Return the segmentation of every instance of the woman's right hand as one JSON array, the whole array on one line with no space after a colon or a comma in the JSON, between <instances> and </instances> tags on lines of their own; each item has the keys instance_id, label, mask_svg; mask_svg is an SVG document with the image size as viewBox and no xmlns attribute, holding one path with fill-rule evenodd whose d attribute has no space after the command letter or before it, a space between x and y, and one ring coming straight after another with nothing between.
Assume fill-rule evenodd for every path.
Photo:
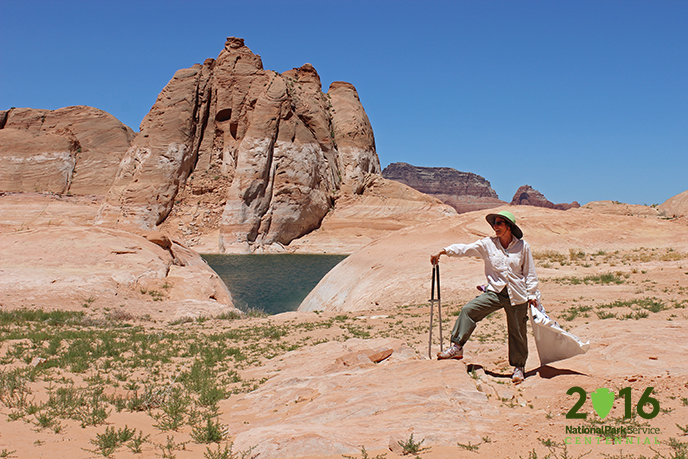
<instances>
[{"instance_id":1,"label":"woman's right hand","mask_svg":"<svg viewBox=\"0 0 688 459\"><path fill-rule=\"evenodd\" d=\"M433 266L439 264L439 259L442 254L446 254L446 252L444 249L438 253L434 255L431 255L430 259L431 263Z\"/></svg>"}]
</instances>

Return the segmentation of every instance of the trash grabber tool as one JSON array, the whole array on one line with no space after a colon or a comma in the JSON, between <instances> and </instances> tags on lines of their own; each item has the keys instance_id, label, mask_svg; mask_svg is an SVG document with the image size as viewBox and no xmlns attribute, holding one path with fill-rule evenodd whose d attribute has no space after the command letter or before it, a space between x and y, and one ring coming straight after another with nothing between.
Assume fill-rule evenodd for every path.
<instances>
[{"instance_id":1,"label":"trash grabber tool","mask_svg":"<svg viewBox=\"0 0 688 459\"><path fill-rule=\"evenodd\" d=\"M429 334L428 355L431 360L432 358L431 351L432 343L433 321L434 306L436 302L438 306L439 332L440 342L440 351L443 351L442 322L441 305L439 263L433 265L432 276L431 296L430 303L431 307L430 314L430 327ZM435 298L435 286L437 286L437 298Z\"/></svg>"}]
</instances>

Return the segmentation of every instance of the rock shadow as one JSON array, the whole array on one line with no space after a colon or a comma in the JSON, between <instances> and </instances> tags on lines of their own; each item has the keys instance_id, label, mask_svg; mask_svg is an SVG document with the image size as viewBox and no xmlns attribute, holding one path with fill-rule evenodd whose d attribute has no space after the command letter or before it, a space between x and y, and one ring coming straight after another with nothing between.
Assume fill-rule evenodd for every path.
<instances>
[{"instance_id":1,"label":"rock shadow","mask_svg":"<svg viewBox=\"0 0 688 459\"><path fill-rule=\"evenodd\" d=\"M538 375L544 379L551 379L558 376L569 375L589 376L588 374L582 373L574 370L557 368L546 365L539 366L541 367L530 370L525 373L526 378ZM489 370L478 364L467 364L466 367L468 375L481 369L486 375L496 378L511 379L512 375L511 369L508 373L502 373Z\"/></svg>"},{"instance_id":2,"label":"rock shadow","mask_svg":"<svg viewBox=\"0 0 688 459\"><path fill-rule=\"evenodd\" d=\"M583 373L573 370L567 369L563 369L552 367L548 365L543 365L535 369L531 370L526 373L526 376L533 376L537 374L544 379L551 379L558 376L569 375L573 375L590 376L587 374Z\"/></svg>"},{"instance_id":3,"label":"rock shadow","mask_svg":"<svg viewBox=\"0 0 688 459\"><path fill-rule=\"evenodd\" d=\"M502 378L511 379L512 375L511 371L506 374L502 373L498 373L487 369L481 365L477 364L466 364L467 372L470 374L482 369L485 374L494 378Z\"/></svg>"}]
</instances>

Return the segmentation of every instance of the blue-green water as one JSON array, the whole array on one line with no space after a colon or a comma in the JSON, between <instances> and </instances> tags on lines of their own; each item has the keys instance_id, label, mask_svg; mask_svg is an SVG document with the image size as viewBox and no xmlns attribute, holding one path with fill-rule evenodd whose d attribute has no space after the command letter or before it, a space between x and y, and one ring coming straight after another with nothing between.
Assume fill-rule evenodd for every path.
<instances>
[{"instance_id":1,"label":"blue-green water","mask_svg":"<svg viewBox=\"0 0 688 459\"><path fill-rule=\"evenodd\" d=\"M207 254L202 256L224 281L232 294L235 306L242 310L253 308L272 314L296 310L302 301L325 275L347 255L308 255L286 254L246 255L227 255Z\"/></svg>"}]
</instances>

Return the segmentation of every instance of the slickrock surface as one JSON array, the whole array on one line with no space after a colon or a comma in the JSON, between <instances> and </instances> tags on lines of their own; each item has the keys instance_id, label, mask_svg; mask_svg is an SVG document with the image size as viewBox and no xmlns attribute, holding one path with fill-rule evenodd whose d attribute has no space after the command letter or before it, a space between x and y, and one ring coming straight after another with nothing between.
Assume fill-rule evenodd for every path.
<instances>
[{"instance_id":1,"label":"slickrock surface","mask_svg":"<svg viewBox=\"0 0 688 459\"><path fill-rule=\"evenodd\" d=\"M360 194L351 194L343 196L337 200L335 208L325 217L320 228L294 241L289 245L289 249L301 253L353 253L368 244L399 229L457 214L454 209L435 198L417 191L403 184L370 174L365 182Z\"/></svg>"},{"instance_id":2,"label":"slickrock surface","mask_svg":"<svg viewBox=\"0 0 688 459\"><path fill-rule=\"evenodd\" d=\"M656 206L635 205L612 201L593 201L582 206L582 208L598 213L614 215L637 216L641 217L662 218L662 213Z\"/></svg>"},{"instance_id":3,"label":"slickrock surface","mask_svg":"<svg viewBox=\"0 0 688 459\"><path fill-rule=\"evenodd\" d=\"M408 288L409 285L427 285L430 278L429 256L452 243L461 242L467 243L494 234L484 218L488 211L480 211L450 217L398 231L369 245L346 259L326 275L303 302L299 310L316 310L351 311L403 304L416 304L427 300L421 290ZM549 250L562 251L577 249L584 251L630 250L648 246L674 249L683 252L688 251L688 228L673 222L651 218L628 217L619 215L612 217L583 208L561 211L529 206L505 206L491 211L507 210L515 214L517 221L533 250L541 252ZM452 283L444 283L449 292L472 290L484 280L482 260L470 258L455 258L442 263L443 272Z\"/></svg>"},{"instance_id":4,"label":"slickrock surface","mask_svg":"<svg viewBox=\"0 0 688 459\"><path fill-rule=\"evenodd\" d=\"M131 358L86 360L87 370L77 374L61 363L61 355L77 343L64 337L56 354L35 363L34 380L28 384L35 404L45 403L53 387L81 387L85 392L102 386L113 398L103 406L110 412L104 424L82 427L78 421L60 419L57 425L39 428L39 418L14 407L6 389L0 404L0 449L21 457L85 458L103 455L97 448L97 435L126 426L147 439L136 454L120 444L113 457L159 457L167 444L175 456L200 459L234 441L234 453L251 450L261 458L341 459L342 455L363 458L362 447L371 458L385 453L388 459L404 458L399 445L412 439L426 450L418 454L425 459L492 457L507 458L550 457L675 457L676 445L688 443L684 431L688 417L688 350L687 227L646 215L610 214L584 208L562 211L525 206L512 209L533 248L545 308L563 327L592 344L588 353L541 367L531 332L525 382L515 387L510 382L504 313L499 312L480 322L460 362L427 359L430 282L429 255L446 243L475 240L491 231L484 220L485 211L457 215L396 232L348 258L373 262L357 271L338 271L343 297L351 296L353 283L376 286L380 304L354 311L293 312L267 317L192 321L177 325L129 317L124 322L140 328L150 346L163 338L165 348L182 350L175 358L130 367ZM163 430L165 398L176 391L184 395L198 382L217 373L214 387L235 391L219 401L217 421L227 436L218 444L203 444L194 432L206 422L192 419L191 408L181 415L184 422L175 430ZM477 294L475 287L484 280L479 259L441 258L444 345L460 307ZM579 399L566 393L574 385L590 393L602 387L616 392L630 386L633 407L650 386L661 409L653 419L624 419L624 398L618 396L608 417L601 421L588 396L579 411L588 415L585 421L564 418ZM16 335L11 327L0 344L5 382L13 369L33 368L23 356L46 349ZM146 241L115 239L99 237L112 244L102 261L144 255ZM611 441L594 434L570 434L566 427L592 428L598 426L644 429ZM129 402L146 394L154 398L147 411L131 410ZM431 356L440 346L436 308ZM150 248L151 260L168 256L161 246ZM131 250L131 242L142 248L138 255L112 249ZM168 300L147 303L163 310ZM114 408L118 396L126 402L121 410ZM95 330L87 324L73 331ZM122 325L104 331L128 330ZM98 307L100 296L87 309ZM194 392L193 403L201 403Z\"/></svg>"},{"instance_id":5,"label":"slickrock surface","mask_svg":"<svg viewBox=\"0 0 688 459\"><path fill-rule=\"evenodd\" d=\"M497 207L506 203L498 198L496 192L492 189L489 181L476 174L468 172L463 172L447 167L423 167L413 166L406 163L391 163L382 172L383 177L403 183L421 192L435 197L454 208L461 213Z\"/></svg>"},{"instance_id":6,"label":"slickrock surface","mask_svg":"<svg viewBox=\"0 0 688 459\"><path fill-rule=\"evenodd\" d=\"M53 110L23 108L14 108L4 112L0 117L0 191L43 192L83 195L105 195L112 184L121 160L135 136L132 130L104 111L87 106L74 106Z\"/></svg>"},{"instance_id":7,"label":"slickrock surface","mask_svg":"<svg viewBox=\"0 0 688 459\"><path fill-rule=\"evenodd\" d=\"M235 453L253 448L251 457L278 458L341 458L343 454L359 458L363 446L372 457L382 453L391 459L404 457L398 445L411 439L426 449L420 456L429 459L489 456L518 459L535 451L540 458L551 452L542 442L555 443L557 455L565 453L576 458L592 450L594 458L618 453L651 456L655 450L670 458L669 438L686 442L676 424L685 425L688 372L684 360L688 347L685 309L673 305L686 305L686 294L672 288L677 304L662 298L668 309L637 320L601 319L593 314L563 321L571 296L549 309L569 330L592 342L588 353L540 367L533 339L529 336L529 356L524 384L512 386L506 352L503 312L481 322L461 361L440 361L427 359L428 306L411 306L366 312L356 316L327 313L287 313L263 319L242 319L229 324L218 321L183 325L185 331L210 335L271 329L286 333L281 337L246 344L230 343L246 353L257 347L265 353L254 363L227 361L246 381L261 381L253 392L234 394L219 403L219 421L229 435L220 448L232 440ZM8 409L0 405L0 418L4 427L0 436L0 447L23 457L50 452L52 458L94 457L94 440L108 428L122 429L125 425L148 437L138 457L154 458L172 437L175 455L201 459L207 450L218 451L218 444L202 444L191 437L192 427L185 425L174 432L155 429L154 412L111 411L107 426L81 428L77 422L64 422L58 433L19 419L9 422ZM578 397L565 394L574 385L590 393L598 388L632 388L634 402L650 386L662 410L652 421L631 420L622 425L624 402L618 399L605 423L595 415L589 398L579 411L588 413L589 421L564 419ZM580 435L580 444L574 444L576 435L566 434L566 426L590 427L594 421L598 426L613 425L642 426L660 433L631 435L634 445L597 443L597 435ZM165 373L164 388L181 387L173 367ZM578 298L609 287L587 285L576 292ZM390 357L376 364L370 355L391 350ZM443 312L456 313L459 306L448 298ZM179 332L180 328L152 329L150 333ZM191 368L193 361L178 360L183 369ZM636 274L628 282L654 277ZM439 351L436 328L432 353ZM444 327L445 336L454 319L453 313ZM121 445L114 457L130 453ZM661 290L672 286L656 277ZM351 337L364 331L371 336L367 339ZM34 394L42 394L45 389L36 385ZM590 437L594 443L583 445L583 438ZM116 392L127 395L121 386ZM292 345L298 349L283 352Z\"/></svg>"},{"instance_id":8,"label":"slickrock surface","mask_svg":"<svg viewBox=\"0 0 688 459\"><path fill-rule=\"evenodd\" d=\"M400 339L380 338L367 340L353 339L343 342L330 342L287 354L276 362L271 362L263 369L270 379L262 388L227 403L232 407L230 428L237 433L235 444L241 450L257 444L256 452L266 457L342 454L359 452L358 443L374 448L383 448L388 445L390 436L407 439L409 435L403 425L412 426L416 436L432 444L452 444L457 438L479 444L481 437L493 431L499 421L499 410L490 404L486 395L475 387L463 365L445 365L425 359ZM389 358L377 364L370 361L369 354L385 350L393 350ZM242 422L249 416L252 421L247 425Z\"/></svg>"},{"instance_id":9,"label":"slickrock surface","mask_svg":"<svg viewBox=\"0 0 688 459\"><path fill-rule=\"evenodd\" d=\"M209 316L235 312L230 292L218 276L197 253L172 240L163 233L138 230L139 234L92 226L104 197L92 196L73 196L36 193L0 193L0 306L6 309L29 308L80 310L98 311L100 315L114 311L134 317L146 317L165 322L187 317Z\"/></svg>"},{"instance_id":10,"label":"slickrock surface","mask_svg":"<svg viewBox=\"0 0 688 459\"><path fill-rule=\"evenodd\" d=\"M660 205L658 207L660 211L664 213L665 216L670 218L675 217L684 217L688 216L688 191L685 191L669 199Z\"/></svg>"},{"instance_id":11,"label":"slickrock surface","mask_svg":"<svg viewBox=\"0 0 688 459\"><path fill-rule=\"evenodd\" d=\"M504 318L501 314L488 324L480 323L477 335L484 337L469 343L464 361L439 361L426 359L427 342L419 338L411 348L403 340L387 338L353 339L343 342L330 342L286 354L262 370L270 379L257 391L227 401L223 406L230 413L222 418L236 435L234 444L243 451L254 445L261 457L341 457L342 453L359 457L362 445L371 453L403 458L398 443L407 441L411 437L431 449L421 455L426 458L493 456L517 459L534 450L544 456L548 451L539 440L549 439L557 443L560 454L567 436L574 442L575 436L565 434L565 426L582 424L563 417L576 400L565 394L571 386L584 387L589 393L600 387L632 387L638 398L649 385L653 387L663 409L673 410L645 425L659 429L663 441L681 433L671 421L681 422L688 410L676 397L685 397L688 372L682 358L688 348L684 316L677 322L664 320L630 321L608 320L576 325L573 331L593 343L589 353L540 367L533 338L529 336L530 357L526 369L526 381L518 387L510 383L511 370L506 359L506 345L488 331L491 327L503 327ZM579 444L567 444L568 452L578 455L593 450L593 457L620 452L652 452L647 445L583 445L583 434ZM371 320L369 315L357 320L363 324L373 322L372 330L381 331L380 322L389 324L402 318L398 316ZM379 349L394 349L389 359L376 365L366 355ZM623 403L617 401L611 414L614 418L623 418ZM651 448L667 452L666 445L655 445L653 435ZM656 332L647 338L645 328L651 324ZM581 411L593 414L589 399ZM418 335L404 328L403 339ZM422 320L414 322L427 325L427 312L425 308Z\"/></svg>"},{"instance_id":12,"label":"slickrock surface","mask_svg":"<svg viewBox=\"0 0 688 459\"><path fill-rule=\"evenodd\" d=\"M527 205L562 210L567 210L571 208L576 208L581 207L579 203L575 201L569 204L564 203L562 204L555 204L546 199L540 192L534 189L529 185L522 185L516 192L510 204L513 205Z\"/></svg>"},{"instance_id":13,"label":"slickrock surface","mask_svg":"<svg viewBox=\"0 0 688 459\"><path fill-rule=\"evenodd\" d=\"M28 212L23 207L21 221L9 206L0 205L4 212L0 235L0 304L3 309L30 308L73 310L97 310L105 314L109 311L161 321L169 321L187 317L211 316L234 311L231 294L216 273L194 252L167 239L158 233L148 233L152 242L141 236L117 230L78 225L83 222L74 211L69 213L69 220L61 220L64 208L89 209L94 213L98 208L57 202L46 202L41 212L36 209Z\"/></svg>"},{"instance_id":14,"label":"slickrock surface","mask_svg":"<svg viewBox=\"0 0 688 459\"><path fill-rule=\"evenodd\" d=\"M0 233L11 233L31 229L62 226L91 226L103 201L103 196L77 196L59 195L44 193L0 193Z\"/></svg>"}]
</instances>

